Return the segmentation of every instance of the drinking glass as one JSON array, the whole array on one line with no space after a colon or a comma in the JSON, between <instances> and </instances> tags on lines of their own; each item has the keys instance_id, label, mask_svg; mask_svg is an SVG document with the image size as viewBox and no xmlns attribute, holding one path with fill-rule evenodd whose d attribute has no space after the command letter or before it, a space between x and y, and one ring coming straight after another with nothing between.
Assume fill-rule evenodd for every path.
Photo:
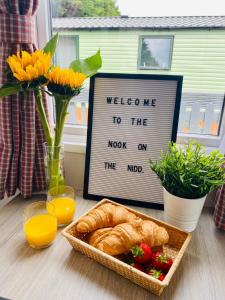
<instances>
[{"instance_id":1,"label":"drinking glass","mask_svg":"<svg viewBox=\"0 0 225 300\"><path fill-rule=\"evenodd\" d=\"M54 204L50 203L47 211L46 201L38 201L28 205L25 209L23 215L23 225L25 237L29 245L33 248L38 249L45 248L51 245L56 237L57 231L57 219L54 214L55 209Z\"/></svg>"},{"instance_id":2,"label":"drinking glass","mask_svg":"<svg viewBox=\"0 0 225 300\"><path fill-rule=\"evenodd\" d=\"M48 210L50 213L55 215L57 219L58 225L60 227L67 225L72 222L75 213L76 207L75 194L74 189L70 186L57 186L59 187L55 187L48 190L47 201L47 206ZM53 204L54 208L54 212L51 211L52 206L48 206L49 204Z\"/></svg>"}]
</instances>

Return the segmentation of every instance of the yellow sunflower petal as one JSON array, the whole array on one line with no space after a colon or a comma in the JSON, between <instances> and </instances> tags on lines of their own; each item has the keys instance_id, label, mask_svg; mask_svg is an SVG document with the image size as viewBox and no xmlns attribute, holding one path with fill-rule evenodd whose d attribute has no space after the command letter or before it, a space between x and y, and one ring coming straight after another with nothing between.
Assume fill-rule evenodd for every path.
<instances>
[{"instance_id":1,"label":"yellow sunflower petal","mask_svg":"<svg viewBox=\"0 0 225 300\"><path fill-rule=\"evenodd\" d=\"M26 51L22 51L21 58L21 64L23 68L25 68L29 65L31 64L31 55Z\"/></svg>"},{"instance_id":2,"label":"yellow sunflower petal","mask_svg":"<svg viewBox=\"0 0 225 300\"><path fill-rule=\"evenodd\" d=\"M12 72L14 77L18 79L20 81L31 81L41 76L45 76L47 73L51 65L51 58L50 54L45 54L42 50L38 50L31 54L26 51L19 52L18 51L16 55L9 56L7 60L7 61Z\"/></svg>"},{"instance_id":3,"label":"yellow sunflower petal","mask_svg":"<svg viewBox=\"0 0 225 300\"><path fill-rule=\"evenodd\" d=\"M29 65L28 67L27 65L26 72L26 73L30 78L35 79L39 77L38 71L37 68L32 67L34 66Z\"/></svg>"},{"instance_id":4,"label":"yellow sunflower petal","mask_svg":"<svg viewBox=\"0 0 225 300\"><path fill-rule=\"evenodd\" d=\"M86 78L85 74L76 72L70 69L62 69L59 67L53 67L47 76L50 82L64 86L68 86L72 88L77 88L81 87L83 83Z\"/></svg>"}]
</instances>

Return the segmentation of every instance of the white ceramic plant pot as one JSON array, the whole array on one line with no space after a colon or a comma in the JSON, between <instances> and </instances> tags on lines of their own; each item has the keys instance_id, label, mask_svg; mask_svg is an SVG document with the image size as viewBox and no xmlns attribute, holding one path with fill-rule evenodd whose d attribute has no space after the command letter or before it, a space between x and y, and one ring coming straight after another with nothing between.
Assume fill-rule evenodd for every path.
<instances>
[{"instance_id":1,"label":"white ceramic plant pot","mask_svg":"<svg viewBox=\"0 0 225 300\"><path fill-rule=\"evenodd\" d=\"M206 196L196 199L191 199L181 198L171 194L164 188L163 187L164 201L164 213L165 221L169 223L186 231L190 232L194 231L196 227L203 207L206 197Z\"/></svg>"}]
</instances>

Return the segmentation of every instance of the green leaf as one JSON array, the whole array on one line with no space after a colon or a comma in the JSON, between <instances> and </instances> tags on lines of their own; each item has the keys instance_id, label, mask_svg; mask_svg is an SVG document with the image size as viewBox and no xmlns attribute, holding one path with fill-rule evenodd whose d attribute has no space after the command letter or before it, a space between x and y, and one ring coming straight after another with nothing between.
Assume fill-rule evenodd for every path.
<instances>
[{"instance_id":1,"label":"green leaf","mask_svg":"<svg viewBox=\"0 0 225 300\"><path fill-rule=\"evenodd\" d=\"M90 77L97 73L97 71L101 68L102 64L102 61L100 51L99 49L96 54L83 60L73 60L75 61L71 62L70 67L73 71L83 73L89 77Z\"/></svg>"},{"instance_id":2,"label":"green leaf","mask_svg":"<svg viewBox=\"0 0 225 300\"><path fill-rule=\"evenodd\" d=\"M57 32L48 42L45 46L43 50L46 53L50 53L52 57L54 55L57 44L58 43L59 35Z\"/></svg>"},{"instance_id":3,"label":"green leaf","mask_svg":"<svg viewBox=\"0 0 225 300\"><path fill-rule=\"evenodd\" d=\"M189 184L193 187L198 188L199 186L195 184L191 184L193 183Z\"/></svg>"},{"instance_id":4,"label":"green leaf","mask_svg":"<svg viewBox=\"0 0 225 300\"><path fill-rule=\"evenodd\" d=\"M18 93L20 90L21 92L21 83L11 83L9 84L10 83L3 85L0 89L0 98L7 96L8 96Z\"/></svg>"}]
</instances>

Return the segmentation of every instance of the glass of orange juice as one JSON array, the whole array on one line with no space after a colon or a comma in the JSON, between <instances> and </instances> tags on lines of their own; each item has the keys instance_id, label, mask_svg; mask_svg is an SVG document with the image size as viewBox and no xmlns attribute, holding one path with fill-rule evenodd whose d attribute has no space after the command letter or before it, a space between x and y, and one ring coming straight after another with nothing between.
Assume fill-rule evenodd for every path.
<instances>
[{"instance_id":1,"label":"glass of orange juice","mask_svg":"<svg viewBox=\"0 0 225 300\"><path fill-rule=\"evenodd\" d=\"M54 214L55 215L57 219L58 225L60 227L67 225L72 222L76 208L75 193L73 188L69 186L57 186L59 187L54 187L48 190L47 201L47 210L48 210L50 214ZM53 209L54 211L51 210Z\"/></svg>"},{"instance_id":2,"label":"glass of orange juice","mask_svg":"<svg viewBox=\"0 0 225 300\"><path fill-rule=\"evenodd\" d=\"M23 216L23 223L24 233L27 241L32 248L40 249L45 248L51 245L56 237L57 231L57 219L54 214L54 204L48 204L51 205L51 215L47 210L46 201L38 201L33 203L32 203L25 208Z\"/></svg>"}]
</instances>

